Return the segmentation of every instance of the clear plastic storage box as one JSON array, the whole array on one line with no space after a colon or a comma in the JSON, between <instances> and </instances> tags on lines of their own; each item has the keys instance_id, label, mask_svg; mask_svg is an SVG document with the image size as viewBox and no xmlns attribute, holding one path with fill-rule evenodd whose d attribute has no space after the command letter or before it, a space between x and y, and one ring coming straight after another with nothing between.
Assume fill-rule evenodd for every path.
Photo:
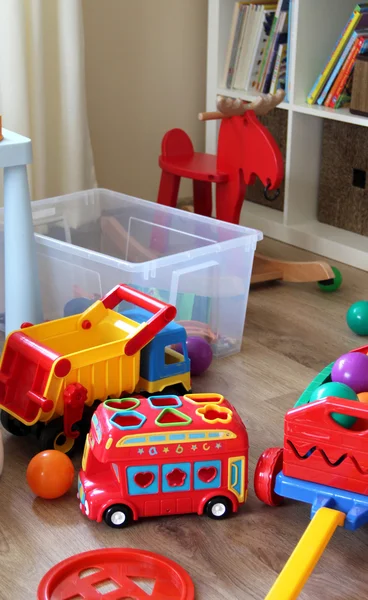
<instances>
[{"instance_id":1,"label":"clear plastic storage box","mask_svg":"<svg viewBox=\"0 0 368 600\"><path fill-rule=\"evenodd\" d=\"M263 237L260 232L138 199L103 189L95 189L32 203L41 283L44 318L49 320L63 316L66 303L73 298L79 297L92 299L99 298L118 283L125 283L175 305L178 309L177 320L183 323L189 334L203 334L211 343L215 355L224 356L240 350L244 325L254 253L258 242ZM0 244L0 313L4 313L3 233Z\"/></svg>"}]
</instances>

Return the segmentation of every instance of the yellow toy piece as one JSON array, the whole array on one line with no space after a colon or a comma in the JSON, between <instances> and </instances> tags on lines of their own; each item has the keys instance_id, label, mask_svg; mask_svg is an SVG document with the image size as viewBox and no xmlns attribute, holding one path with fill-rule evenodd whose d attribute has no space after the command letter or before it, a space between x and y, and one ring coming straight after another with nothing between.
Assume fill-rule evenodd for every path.
<instances>
[{"instance_id":1,"label":"yellow toy piece","mask_svg":"<svg viewBox=\"0 0 368 600\"><path fill-rule=\"evenodd\" d=\"M343 526L345 521L345 513L328 508L320 508L316 513L272 588L264 600L296 600L314 569L338 526Z\"/></svg>"}]
</instances>

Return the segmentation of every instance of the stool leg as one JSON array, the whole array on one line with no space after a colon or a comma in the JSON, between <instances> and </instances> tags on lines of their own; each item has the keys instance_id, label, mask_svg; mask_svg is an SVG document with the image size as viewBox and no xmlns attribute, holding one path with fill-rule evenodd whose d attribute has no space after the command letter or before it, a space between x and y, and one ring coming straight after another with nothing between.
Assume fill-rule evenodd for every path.
<instances>
[{"instance_id":1,"label":"stool leg","mask_svg":"<svg viewBox=\"0 0 368 600\"><path fill-rule=\"evenodd\" d=\"M5 324L7 333L19 328L23 322L39 323L43 321L40 287L38 273L35 239L34 235L26 166L22 165L4 168L4 233L5 273Z\"/></svg>"},{"instance_id":2,"label":"stool leg","mask_svg":"<svg viewBox=\"0 0 368 600\"><path fill-rule=\"evenodd\" d=\"M212 190L210 182L203 181L193 180L193 194L194 212L201 215L210 217L212 213Z\"/></svg>"},{"instance_id":3,"label":"stool leg","mask_svg":"<svg viewBox=\"0 0 368 600\"><path fill-rule=\"evenodd\" d=\"M242 205L245 199L246 187L243 177L235 172L233 177L229 179L229 181L225 183L219 183L216 187L216 218L230 223L239 224Z\"/></svg>"},{"instance_id":4,"label":"stool leg","mask_svg":"<svg viewBox=\"0 0 368 600\"><path fill-rule=\"evenodd\" d=\"M162 171L159 189L157 203L160 204L173 207L176 207L177 204L178 194L180 183L180 177L171 173L165 172L167 171Z\"/></svg>"}]
</instances>

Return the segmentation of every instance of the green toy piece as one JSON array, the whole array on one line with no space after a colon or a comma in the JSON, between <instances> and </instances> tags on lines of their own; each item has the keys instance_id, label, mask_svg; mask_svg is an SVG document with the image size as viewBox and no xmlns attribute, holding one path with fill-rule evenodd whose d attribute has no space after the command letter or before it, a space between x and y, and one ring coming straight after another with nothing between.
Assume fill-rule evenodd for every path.
<instances>
[{"instance_id":1,"label":"green toy piece","mask_svg":"<svg viewBox=\"0 0 368 600\"><path fill-rule=\"evenodd\" d=\"M359 401L357 394L350 387L343 383L331 382L327 382L314 390L310 397L310 402L320 400L329 396L334 397L351 400ZM356 421L356 418L351 416L338 413L331 413L331 417L339 424L343 427L348 429L353 426Z\"/></svg>"},{"instance_id":2,"label":"green toy piece","mask_svg":"<svg viewBox=\"0 0 368 600\"><path fill-rule=\"evenodd\" d=\"M368 300L361 300L351 305L347 312L346 319L348 325L353 332L358 335L363 336L368 336Z\"/></svg>"},{"instance_id":3,"label":"green toy piece","mask_svg":"<svg viewBox=\"0 0 368 600\"><path fill-rule=\"evenodd\" d=\"M332 267L332 270L335 276L334 279L324 281L320 281L319 280L318 285L321 291L328 293L333 292L340 288L340 287L342 283L342 275L339 269L335 267Z\"/></svg>"}]
</instances>

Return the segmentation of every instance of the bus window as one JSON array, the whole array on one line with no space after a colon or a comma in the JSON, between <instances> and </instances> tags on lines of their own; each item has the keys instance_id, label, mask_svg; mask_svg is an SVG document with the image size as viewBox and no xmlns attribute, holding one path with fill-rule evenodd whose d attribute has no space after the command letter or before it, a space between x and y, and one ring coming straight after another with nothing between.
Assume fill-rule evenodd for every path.
<instances>
[{"instance_id":1,"label":"bus window","mask_svg":"<svg viewBox=\"0 0 368 600\"><path fill-rule=\"evenodd\" d=\"M114 463L111 464L114 473L116 477L118 482L120 483L120 477L118 465Z\"/></svg>"},{"instance_id":2,"label":"bus window","mask_svg":"<svg viewBox=\"0 0 368 600\"><path fill-rule=\"evenodd\" d=\"M190 491L190 470L191 466L190 463L174 463L172 464L167 464L163 465L162 470L162 492L175 492Z\"/></svg>"},{"instance_id":3,"label":"bus window","mask_svg":"<svg viewBox=\"0 0 368 600\"><path fill-rule=\"evenodd\" d=\"M92 422L94 426L96 434L97 443L100 444L102 438L102 434L101 427L96 414L93 414L92 418Z\"/></svg>"},{"instance_id":4,"label":"bus window","mask_svg":"<svg viewBox=\"0 0 368 600\"><path fill-rule=\"evenodd\" d=\"M235 458L229 458L228 464L229 470L229 490L233 492L236 496L239 502L243 502L245 497L245 457L237 457Z\"/></svg>"},{"instance_id":5,"label":"bus window","mask_svg":"<svg viewBox=\"0 0 368 600\"><path fill-rule=\"evenodd\" d=\"M200 461L194 463L194 489L199 490L215 488L219 488L221 484L221 460L211 460L209 461Z\"/></svg>"},{"instance_id":6,"label":"bus window","mask_svg":"<svg viewBox=\"0 0 368 600\"><path fill-rule=\"evenodd\" d=\"M158 465L142 465L137 467L128 467L127 471L128 491L130 495L158 494Z\"/></svg>"},{"instance_id":7,"label":"bus window","mask_svg":"<svg viewBox=\"0 0 368 600\"><path fill-rule=\"evenodd\" d=\"M184 362L184 353L182 344L177 344L174 350L171 346L166 346L164 350L165 364L166 366L182 362Z\"/></svg>"},{"instance_id":8,"label":"bus window","mask_svg":"<svg viewBox=\"0 0 368 600\"><path fill-rule=\"evenodd\" d=\"M83 455L82 460L82 470L85 471L89 454L90 446L90 434L88 434L86 438L85 443Z\"/></svg>"}]
</instances>

